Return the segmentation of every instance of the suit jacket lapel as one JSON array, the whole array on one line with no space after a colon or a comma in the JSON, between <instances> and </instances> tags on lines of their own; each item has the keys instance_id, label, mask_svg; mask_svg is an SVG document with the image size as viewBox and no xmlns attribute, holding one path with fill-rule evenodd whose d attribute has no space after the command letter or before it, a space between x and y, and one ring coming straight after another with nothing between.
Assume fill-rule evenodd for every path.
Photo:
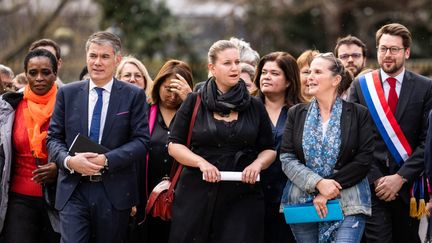
<instances>
[{"instance_id":1,"label":"suit jacket lapel","mask_svg":"<svg viewBox=\"0 0 432 243\"><path fill-rule=\"evenodd\" d=\"M293 138L297 141L294 141L294 144L298 144L299 145L296 149L296 151L299 156L299 158L298 158L302 163L306 163L303 148L302 146L303 142L303 136L305 121L306 117L310 104L306 105L305 105L300 112L301 113L300 115L299 124L301 124L299 128L299 133ZM294 129L296 129L295 126Z\"/></svg>"},{"instance_id":2,"label":"suit jacket lapel","mask_svg":"<svg viewBox=\"0 0 432 243\"><path fill-rule=\"evenodd\" d=\"M114 80L111 92L110 97L107 113L104 127L101 141L102 145L104 141L109 135L109 130L110 132L112 126L115 119L115 115L121 102L121 97L120 93L121 89L120 85L117 83L121 81L116 80L115 78Z\"/></svg>"},{"instance_id":3,"label":"suit jacket lapel","mask_svg":"<svg viewBox=\"0 0 432 243\"><path fill-rule=\"evenodd\" d=\"M81 97L83 98L79 101L80 107L76 108L81 111L80 117L82 118L81 121L81 128L80 130L84 136L88 136L88 116L89 96L89 81L85 81L83 85L82 85L78 95L75 97Z\"/></svg>"},{"instance_id":4,"label":"suit jacket lapel","mask_svg":"<svg viewBox=\"0 0 432 243\"><path fill-rule=\"evenodd\" d=\"M401 90L399 95L398 102L396 107L396 111L395 118L399 121L404 113L404 112L409 100L410 100L411 94L414 88L414 83L409 72L410 71L405 71L405 73L402 84Z\"/></svg>"}]
</instances>

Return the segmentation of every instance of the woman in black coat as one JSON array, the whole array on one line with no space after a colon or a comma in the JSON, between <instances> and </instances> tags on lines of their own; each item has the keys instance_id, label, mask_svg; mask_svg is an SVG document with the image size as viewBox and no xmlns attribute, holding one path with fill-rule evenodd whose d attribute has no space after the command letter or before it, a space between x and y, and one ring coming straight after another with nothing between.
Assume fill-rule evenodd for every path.
<instances>
[{"instance_id":1,"label":"woman in black coat","mask_svg":"<svg viewBox=\"0 0 432 243\"><path fill-rule=\"evenodd\" d=\"M208 67L213 76L206 82L199 94L194 93L187 98L178 111L175 119L170 137L169 152L176 160L185 166L180 177L175 193L170 239L171 243L192 242L212 243L217 242L236 242L261 243L263 239L264 221L264 202L262 189L257 180L261 170L267 168L275 158L274 143L272 135L270 120L261 101L250 96L243 81L239 79L240 71L239 52L235 44L229 41L223 40L213 44L209 51L209 62ZM191 116L198 94L202 100L193 130L190 149L185 146ZM221 171L235 171L240 173L240 181L221 181Z\"/></svg>"}]
</instances>

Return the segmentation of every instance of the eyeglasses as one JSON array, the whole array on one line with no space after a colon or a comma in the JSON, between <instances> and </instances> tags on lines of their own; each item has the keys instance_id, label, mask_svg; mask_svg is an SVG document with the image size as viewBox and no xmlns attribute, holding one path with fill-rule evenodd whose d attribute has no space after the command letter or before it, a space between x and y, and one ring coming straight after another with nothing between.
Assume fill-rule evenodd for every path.
<instances>
[{"instance_id":1,"label":"eyeglasses","mask_svg":"<svg viewBox=\"0 0 432 243\"><path fill-rule=\"evenodd\" d=\"M381 46L377 47L378 51L383 54L387 53L388 50L390 50L390 54L394 55L398 54L400 50L404 49L406 48L402 48L394 46L390 47Z\"/></svg>"},{"instance_id":2,"label":"eyeglasses","mask_svg":"<svg viewBox=\"0 0 432 243\"><path fill-rule=\"evenodd\" d=\"M121 77L122 80L126 81L130 81L132 79L140 80L144 80L145 82L145 80L144 76L139 73L126 73L121 76Z\"/></svg>"},{"instance_id":3,"label":"eyeglasses","mask_svg":"<svg viewBox=\"0 0 432 243\"><path fill-rule=\"evenodd\" d=\"M325 53L319 54L315 57L324 57L325 59L329 59L329 58L333 59L334 62L336 66L338 71L340 70L339 62L337 60L335 56L332 52L329 52Z\"/></svg>"},{"instance_id":4,"label":"eyeglasses","mask_svg":"<svg viewBox=\"0 0 432 243\"><path fill-rule=\"evenodd\" d=\"M362 54L360 53L354 53L350 54L343 54L339 55L339 59L343 60L347 60L351 57L353 59L358 59L362 57Z\"/></svg>"}]
</instances>

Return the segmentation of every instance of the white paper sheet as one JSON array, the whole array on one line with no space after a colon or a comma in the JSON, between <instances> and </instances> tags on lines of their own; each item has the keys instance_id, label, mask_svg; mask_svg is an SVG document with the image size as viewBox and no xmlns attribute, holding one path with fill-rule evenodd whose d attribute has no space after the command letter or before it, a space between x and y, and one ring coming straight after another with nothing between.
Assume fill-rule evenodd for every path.
<instances>
[{"instance_id":1,"label":"white paper sheet","mask_svg":"<svg viewBox=\"0 0 432 243\"><path fill-rule=\"evenodd\" d=\"M230 171L220 171L221 177L221 181L241 181L242 179L242 172ZM256 181L260 181L260 176L259 174ZM204 174L203 176L203 181L204 179Z\"/></svg>"}]
</instances>

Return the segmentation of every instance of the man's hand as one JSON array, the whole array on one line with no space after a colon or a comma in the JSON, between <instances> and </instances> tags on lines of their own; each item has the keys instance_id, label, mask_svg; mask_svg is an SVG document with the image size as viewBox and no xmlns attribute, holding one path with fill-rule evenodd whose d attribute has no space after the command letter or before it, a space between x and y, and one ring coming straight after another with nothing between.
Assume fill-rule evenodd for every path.
<instances>
[{"instance_id":1,"label":"man's hand","mask_svg":"<svg viewBox=\"0 0 432 243\"><path fill-rule=\"evenodd\" d=\"M432 204L430 200L429 202L427 202L425 207L426 213L426 215L430 217L432 209Z\"/></svg>"},{"instance_id":2,"label":"man's hand","mask_svg":"<svg viewBox=\"0 0 432 243\"><path fill-rule=\"evenodd\" d=\"M67 166L70 168L83 175L93 175L101 170L103 167L105 160L102 161L104 162L100 162L101 158L96 157L101 156L96 153L78 153L74 156L72 156L68 162ZM104 154L103 157L105 157Z\"/></svg>"},{"instance_id":3,"label":"man's hand","mask_svg":"<svg viewBox=\"0 0 432 243\"><path fill-rule=\"evenodd\" d=\"M102 165L100 166L104 167L106 159L106 156L103 154L98 154L96 157L88 158L89 161L97 165Z\"/></svg>"},{"instance_id":4,"label":"man's hand","mask_svg":"<svg viewBox=\"0 0 432 243\"><path fill-rule=\"evenodd\" d=\"M322 179L317 183L316 187L318 190L320 194L328 199L330 199L334 198L339 195L340 191L342 188L338 182L332 179Z\"/></svg>"},{"instance_id":5,"label":"man's hand","mask_svg":"<svg viewBox=\"0 0 432 243\"><path fill-rule=\"evenodd\" d=\"M38 166L38 168L32 172L34 176L33 175L32 180L39 184L50 183L54 182L56 180L58 172L57 169L57 165L53 162L49 162L49 163L42 165Z\"/></svg>"},{"instance_id":6,"label":"man's hand","mask_svg":"<svg viewBox=\"0 0 432 243\"><path fill-rule=\"evenodd\" d=\"M401 176L397 174L386 176L380 178L374 182L375 184L375 192L377 197L382 200L387 201L391 201L396 199L397 194L401 188L404 182Z\"/></svg>"},{"instance_id":7,"label":"man's hand","mask_svg":"<svg viewBox=\"0 0 432 243\"><path fill-rule=\"evenodd\" d=\"M130 214L131 217L134 217L136 215L137 211L137 206L133 206L131 209Z\"/></svg>"}]
</instances>

